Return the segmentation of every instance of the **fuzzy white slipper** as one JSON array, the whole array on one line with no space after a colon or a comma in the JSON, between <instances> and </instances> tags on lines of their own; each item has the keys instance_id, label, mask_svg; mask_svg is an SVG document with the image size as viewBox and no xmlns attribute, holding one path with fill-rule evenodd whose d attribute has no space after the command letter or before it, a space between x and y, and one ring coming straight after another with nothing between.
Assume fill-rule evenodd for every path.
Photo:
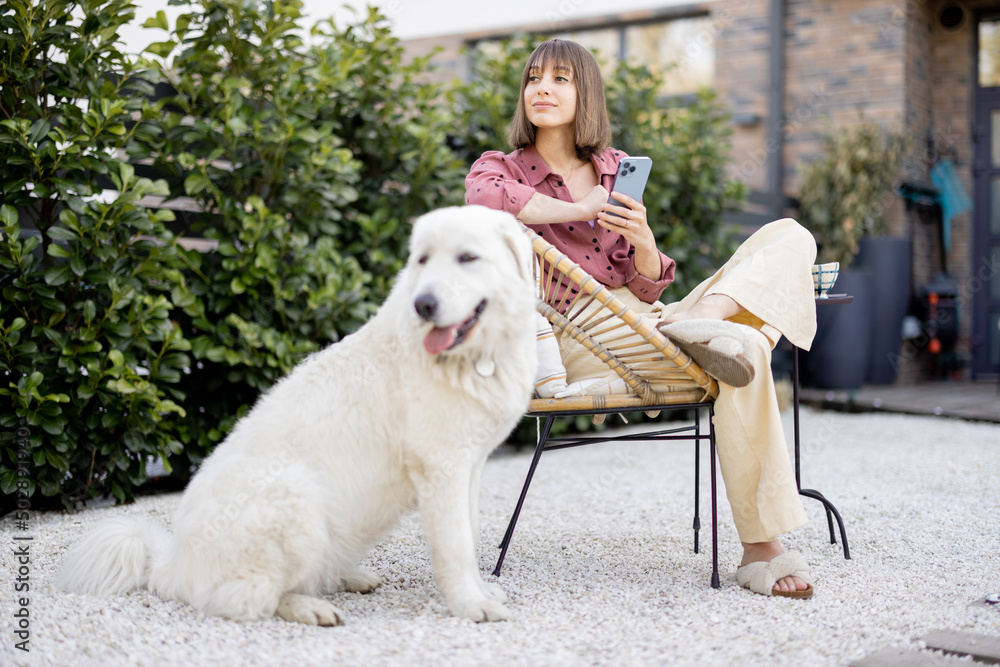
<instances>
[{"instance_id":1,"label":"fuzzy white slipper","mask_svg":"<svg viewBox=\"0 0 1000 667\"><path fill-rule=\"evenodd\" d=\"M812 579L804 557L798 551L788 551L769 561L753 562L738 568L736 574L737 581L741 586L759 594L795 598L810 598L813 594ZM797 576L808 584L807 590L786 591L774 590L775 581L788 576Z\"/></svg>"},{"instance_id":2,"label":"fuzzy white slipper","mask_svg":"<svg viewBox=\"0 0 1000 667\"><path fill-rule=\"evenodd\" d=\"M735 387L744 387L756 376L746 347L751 344L752 327L722 320L702 319L690 319L657 326L660 331L699 365L707 373L718 380Z\"/></svg>"}]
</instances>

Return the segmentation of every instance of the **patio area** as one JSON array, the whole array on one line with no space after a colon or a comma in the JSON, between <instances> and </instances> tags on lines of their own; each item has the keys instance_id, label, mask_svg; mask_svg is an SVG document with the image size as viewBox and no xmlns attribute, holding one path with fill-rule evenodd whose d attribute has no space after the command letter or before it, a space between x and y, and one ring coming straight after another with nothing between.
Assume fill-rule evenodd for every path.
<instances>
[{"instance_id":1,"label":"patio area","mask_svg":"<svg viewBox=\"0 0 1000 667\"><path fill-rule=\"evenodd\" d=\"M954 382L940 381L922 383L909 386L864 386L856 391L812 389L801 389L801 402L814 407L855 412L881 412L937 416L1000 423L1000 382Z\"/></svg>"},{"instance_id":2,"label":"patio area","mask_svg":"<svg viewBox=\"0 0 1000 667\"><path fill-rule=\"evenodd\" d=\"M76 515L41 513L32 520L31 656L13 649L11 602L5 595L0 616L0 663L24 665L321 665L696 665L845 665L888 649L923 650L922 636L942 630L1000 636L1000 607L974 603L1000 590L997 516L1000 509L1000 425L900 414L853 414L802 409L803 486L818 489L837 505L845 520L853 560L845 560L840 545L830 545L821 504L804 498L810 524L786 537L785 546L803 551L814 571L816 594L810 601L767 598L740 589L733 578L740 551L727 502L719 498L722 590L710 589L707 452L703 452L702 553L692 553L693 449L681 444L616 444L549 453L542 458L501 576L515 621L478 625L450 616L434 583L419 516L413 515L375 547L366 564L382 576L385 584L371 595L339 593L331 598L347 614L345 627L310 628L277 620L245 624L200 615L189 607L141 592L106 600L62 594L50 586L66 548L93 522L111 515L147 515L168 525L178 494L146 497L127 507L93 509ZM500 539L530 461L529 452L499 452L486 466L483 487L480 562L483 573L491 571ZM2 550L0 568L12 572L11 550ZM8 541L13 527L7 519L0 525ZM791 412L785 412L786 432L791 433Z\"/></svg>"}]
</instances>

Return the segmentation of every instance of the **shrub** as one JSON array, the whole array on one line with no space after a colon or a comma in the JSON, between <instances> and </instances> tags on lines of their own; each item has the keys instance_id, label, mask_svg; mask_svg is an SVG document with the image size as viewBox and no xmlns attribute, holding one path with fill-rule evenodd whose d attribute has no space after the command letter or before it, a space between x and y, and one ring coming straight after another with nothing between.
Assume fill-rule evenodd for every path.
<instances>
[{"instance_id":1,"label":"shrub","mask_svg":"<svg viewBox=\"0 0 1000 667\"><path fill-rule=\"evenodd\" d=\"M358 198L346 213L338 239L345 252L358 258L365 270L372 274L372 298L380 303L388 293L392 279L405 262L410 224L415 217L442 206L458 205L464 203L464 179L468 166L449 147L447 139L454 125L454 115L444 102L447 92L444 86L426 82L430 56L404 61L402 45L391 34L386 16L371 8L358 23L340 29L329 20L312 29L318 41L309 54L327 78L326 100L319 110L319 119L333 123L342 142L360 164L357 186Z\"/></svg>"},{"instance_id":2,"label":"shrub","mask_svg":"<svg viewBox=\"0 0 1000 667\"><path fill-rule=\"evenodd\" d=\"M166 195L166 183L137 178L133 168L114 156L136 131L131 115L140 110L134 93L147 90L134 64L118 50L116 30L132 18L132 4L118 0L93 0L82 5L64 0L10 0L0 14L2 78L0 98L0 180L0 424L3 428L0 485L9 505L16 491L34 495L33 507L59 495L64 504L110 492L119 501L130 499L134 486L144 481L147 458L181 450L170 425L173 418L184 414L176 386L188 361L189 343L170 319L173 306L165 290L178 277L171 235L163 228L171 213L152 213L137 204L144 195ZM24 433L28 433L30 463L18 474L17 449ZM102 182L115 188L117 195L102 198Z\"/></svg>"},{"instance_id":3,"label":"shrub","mask_svg":"<svg viewBox=\"0 0 1000 667\"><path fill-rule=\"evenodd\" d=\"M859 250L859 240L867 234L883 236L888 234L888 206L896 198L891 188L910 145L908 136L899 131L886 131L876 123L862 120L857 125L836 133L830 132L824 137L821 157L805 168L802 184L799 189L801 219L804 225L816 234L819 244L818 261L822 263L837 261L845 271L850 266Z\"/></svg>"},{"instance_id":4,"label":"shrub","mask_svg":"<svg viewBox=\"0 0 1000 667\"><path fill-rule=\"evenodd\" d=\"M189 268L172 295L188 316L183 325L192 342L196 366L184 382L189 408L180 432L186 446L180 468L187 469L208 453L259 395L309 353L361 327L387 294L393 277L404 262L411 218L432 208L460 201L462 171L444 141L447 116L436 103L438 88L416 82L427 61L401 64L402 50L388 32L385 18L372 9L358 24L339 30L330 21L313 29L314 46L306 47L300 37L301 2L249 4L238 0L203 0L178 19L167 40L151 45L152 67L175 91L154 104L156 122L129 146L132 160L148 160L168 179L173 197L192 197L203 211L194 218L192 231L219 242L215 253L181 252ZM162 13L146 25L170 30Z\"/></svg>"}]
</instances>

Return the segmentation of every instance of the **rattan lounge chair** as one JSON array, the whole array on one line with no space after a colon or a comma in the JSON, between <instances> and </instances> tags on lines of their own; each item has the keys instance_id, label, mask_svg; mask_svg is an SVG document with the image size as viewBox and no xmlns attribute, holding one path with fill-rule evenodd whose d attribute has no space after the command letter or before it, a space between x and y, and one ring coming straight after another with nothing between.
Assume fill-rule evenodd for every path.
<instances>
[{"instance_id":1,"label":"rattan lounge chair","mask_svg":"<svg viewBox=\"0 0 1000 667\"><path fill-rule=\"evenodd\" d=\"M536 449L519 498L500 546L501 552L492 574L499 576L523 503L542 452L588 444L626 440L693 440L695 447L695 482L694 549L697 553L700 522L698 503L700 473L698 467L701 440L708 440L710 445L712 536L712 587L720 587L717 552L715 436L712 421L714 401L718 394L718 383L654 327L655 322L633 311L608 289L557 249L532 231L525 229L534 251L536 277L539 288L538 311L564 336L570 336L601 360L628 385L629 394L540 398L531 401L528 415L538 418L539 430ZM631 435L554 438L549 435L555 418L597 414L664 411L678 409L694 410L694 424ZM708 419L702 422L702 411L707 411ZM645 342L636 342L635 333Z\"/></svg>"}]
</instances>

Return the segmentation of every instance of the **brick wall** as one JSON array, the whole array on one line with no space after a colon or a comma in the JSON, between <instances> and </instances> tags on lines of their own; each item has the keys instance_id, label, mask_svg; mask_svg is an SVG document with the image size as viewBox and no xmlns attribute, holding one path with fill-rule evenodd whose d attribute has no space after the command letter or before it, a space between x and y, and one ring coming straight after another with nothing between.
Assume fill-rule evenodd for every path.
<instances>
[{"instance_id":1,"label":"brick wall","mask_svg":"<svg viewBox=\"0 0 1000 667\"><path fill-rule=\"evenodd\" d=\"M801 179L802 166L816 156L819 141L824 133L855 124L861 117L888 126L901 126L904 113L904 66L902 56L905 42L902 31L893 27L892 7L869 0L790 0L786 6L786 113L794 117L803 109L812 111L802 122L789 124L786 136L785 171L785 189L795 193Z\"/></svg>"},{"instance_id":2,"label":"brick wall","mask_svg":"<svg viewBox=\"0 0 1000 667\"><path fill-rule=\"evenodd\" d=\"M712 5L712 23L716 30L716 88L722 101L736 118L759 118L756 124L736 128L733 137L729 171L730 177L741 180L754 189L765 190L767 186L767 164L770 154L766 148L768 115L770 30L769 23L769 0L727 0Z\"/></svg>"}]
</instances>

